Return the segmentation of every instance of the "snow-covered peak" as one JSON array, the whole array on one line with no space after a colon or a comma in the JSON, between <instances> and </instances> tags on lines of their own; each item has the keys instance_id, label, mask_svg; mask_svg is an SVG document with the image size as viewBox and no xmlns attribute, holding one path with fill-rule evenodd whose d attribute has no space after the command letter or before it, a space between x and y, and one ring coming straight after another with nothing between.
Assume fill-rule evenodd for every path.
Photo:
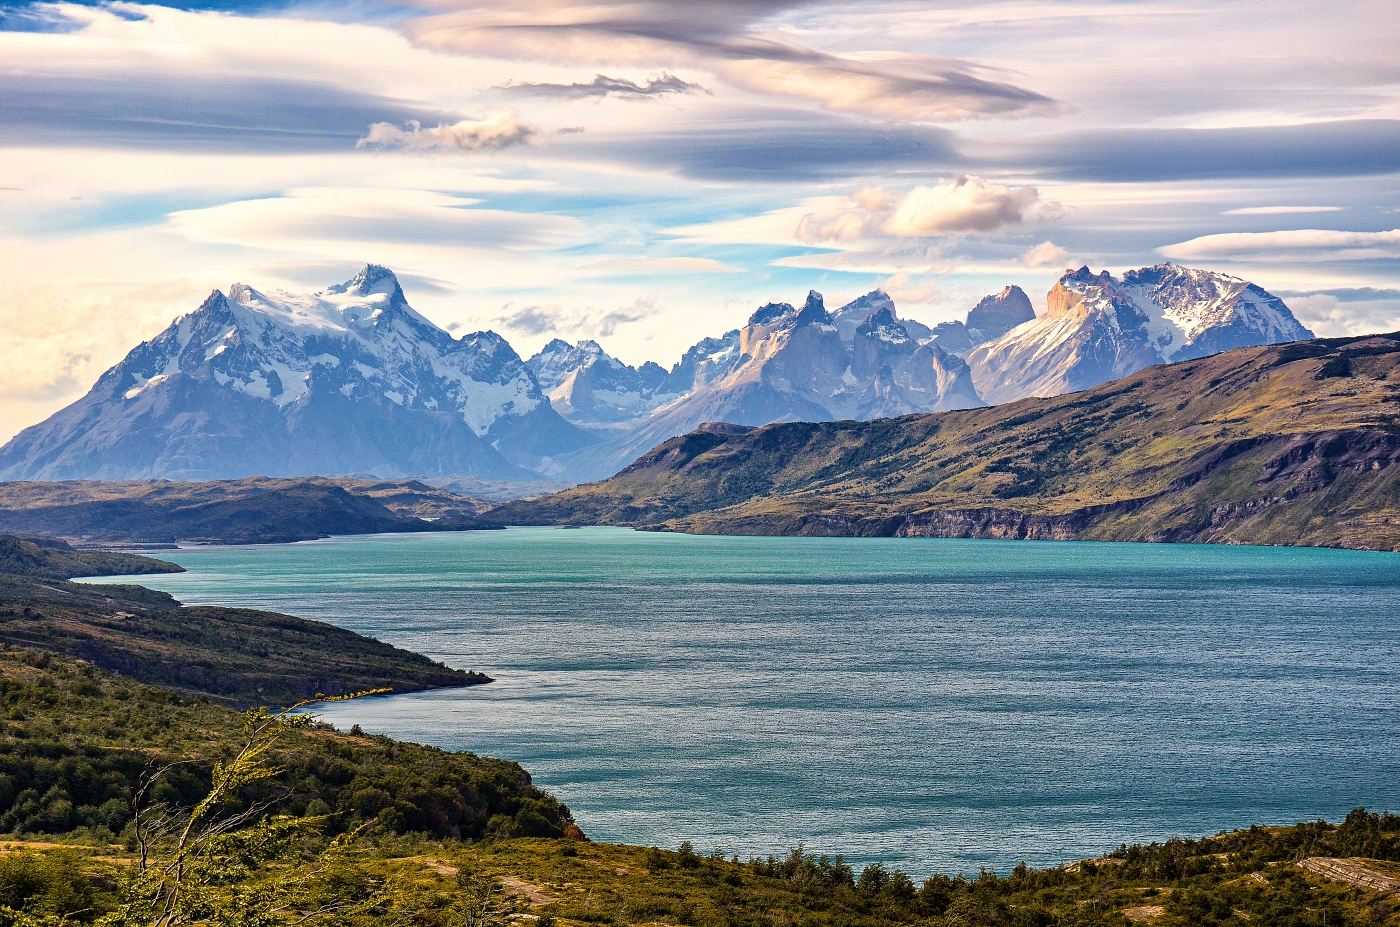
<instances>
[{"instance_id":1,"label":"snow-covered peak","mask_svg":"<svg viewBox=\"0 0 1400 927\"><path fill-rule=\"evenodd\" d=\"M409 408L457 412L480 435L502 416L525 413L544 401L536 382L507 342L494 332L478 332L457 339L411 309L392 271L369 264L349 281L309 294L261 291L242 283L231 286L227 299L216 289L197 311L181 318L159 337L133 352L124 363L131 383L124 394L129 400L178 373L210 377L226 388L285 407L306 398L316 378L347 398L367 398Z\"/></svg>"},{"instance_id":2,"label":"snow-covered peak","mask_svg":"<svg viewBox=\"0 0 1400 927\"><path fill-rule=\"evenodd\" d=\"M893 344L905 344L912 340L903 324L896 320L891 306L880 308L856 329L856 337L871 337Z\"/></svg>"},{"instance_id":3,"label":"snow-covered peak","mask_svg":"<svg viewBox=\"0 0 1400 927\"><path fill-rule=\"evenodd\" d=\"M391 270L380 265L368 264L347 282L329 287L323 293L328 296L337 295L348 295L363 298L379 295L395 299L403 299L403 293L398 280Z\"/></svg>"}]
</instances>

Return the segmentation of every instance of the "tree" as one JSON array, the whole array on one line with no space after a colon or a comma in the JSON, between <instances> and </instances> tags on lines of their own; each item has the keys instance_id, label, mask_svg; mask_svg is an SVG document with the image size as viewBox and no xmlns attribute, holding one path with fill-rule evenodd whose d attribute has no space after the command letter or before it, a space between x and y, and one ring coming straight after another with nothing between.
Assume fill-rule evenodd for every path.
<instances>
[{"instance_id":1,"label":"tree","mask_svg":"<svg viewBox=\"0 0 1400 927\"><path fill-rule=\"evenodd\" d=\"M242 802L240 792L283 771L269 762L268 754L284 734L311 726L313 716L293 713L300 705L276 713L261 707L245 713L240 749L231 760L214 764L210 792L188 812L149 802L154 786L174 765L147 769L133 795L134 828L138 854L118 908L99 922L104 927L289 927L350 916L379 904L380 893L349 864L360 829L320 844L316 851L304 851L302 843L318 834L327 816L295 817L269 814L273 801Z\"/></svg>"}]
</instances>

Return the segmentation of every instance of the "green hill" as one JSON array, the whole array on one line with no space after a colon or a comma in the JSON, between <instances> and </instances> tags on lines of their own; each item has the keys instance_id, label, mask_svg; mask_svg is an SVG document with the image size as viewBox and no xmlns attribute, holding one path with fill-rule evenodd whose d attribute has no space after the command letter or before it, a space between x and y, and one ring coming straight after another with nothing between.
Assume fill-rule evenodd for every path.
<instances>
[{"instance_id":1,"label":"green hill","mask_svg":"<svg viewBox=\"0 0 1400 927\"><path fill-rule=\"evenodd\" d=\"M608 524L699 533L1081 539L1301 545L1400 550L1400 334L1245 349L1143 371L1084 392L975 410L862 422L792 423L762 427L710 426L665 442L613 478L530 501L507 502L466 523L476 525Z\"/></svg>"}]
</instances>

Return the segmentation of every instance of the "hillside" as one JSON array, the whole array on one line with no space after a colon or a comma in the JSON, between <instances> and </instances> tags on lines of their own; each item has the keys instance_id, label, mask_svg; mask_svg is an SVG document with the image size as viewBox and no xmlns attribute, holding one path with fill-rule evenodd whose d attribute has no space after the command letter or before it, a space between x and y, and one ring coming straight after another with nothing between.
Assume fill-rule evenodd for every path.
<instances>
[{"instance_id":1,"label":"hillside","mask_svg":"<svg viewBox=\"0 0 1400 927\"><path fill-rule=\"evenodd\" d=\"M209 787L210 767L238 741L242 714L204 698L188 698L113 675L66 657L0 647L0 691L12 717L0 730L0 833L62 834L78 827L120 834L130 819L130 787L149 760L188 764L167 781L174 787L165 799L185 804ZM264 791L300 814L316 799L341 812L334 825L340 830L377 815L390 831L418 831L440 837L481 838L492 828L502 835L560 836L571 822L568 809L530 784L530 777L518 764L377 738L336 734L325 728L296 733L279 746L281 774Z\"/></svg>"},{"instance_id":2,"label":"hillside","mask_svg":"<svg viewBox=\"0 0 1400 927\"><path fill-rule=\"evenodd\" d=\"M613 478L537 499L499 505L474 521L478 524L611 524L700 533L865 535L1122 540L1304 545L1400 550L1400 334L1240 349L1201 359L1153 367L1080 393L989 408L873 421L708 427L665 442Z\"/></svg>"},{"instance_id":3,"label":"hillside","mask_svg":"<svg viewBox=\"0 0 1400 927\"><path fill-rule=\"evenodd\" d=\"M140 682L240 706L258 703L289 704L322 693L334 695L383 688L405 691L489 683L489 676L452 669L417 654L326 624L263 611L209 607L184 607L169 595L140 587L64 582L73 576L118 572L132 574L180 571L175 565L126 554L70 550L59 542L0 536L0 643L66 653Z\"/></svg>"},{"instance_id":4,"label":"hillside","mask_svg":"<svg viewBox=\"0 0 1400 927\"><path fill-rule=\"evenodd\" d=\"M336 535L435 530L423 519L475 513L483 507L477 501L414 481L382 481L349 479L253 477L239 480L196 482L149 480L117 482L85 481L0 483L0 531L53 536L88 545L126 546L171 544L177 541L231 544L294 542Z\"/></svg>"},{"instance_id":5,"label":"hillside","mask_svg":"<svg viewBox=\"0 0 1400 927\"><path fill-rule=\"evenodd\" d=\"M1214 837L1119 847L1102 857L1039 871L1022 864L1009 872L916 877L875 863L855 867L843 858L794 850L775 858L698 852L687 842L676 850L591 843L574 824L568 807L534 785L526 771L514 763L317 726L286 733L269 758L273 776L241 792L229 815L263 807L303 823L294 851L270 863L247 851L207 890L209 902L235 892L256 906L259 890L291 876L313 887L301 904L260 920L219 921L273 925L324 923L361 927L538 924L571 927L632 924L755 927L1050 925L1121 927L1146 920L1159 927L1211 924L1258 927L1400 924L1400 909L1387 887L1400 866L1400 817L1355 809L1340 826L1317 822L1225 832ZM239 743L240 715L224 707L117 678L69 658L0 649L0 691L8 710L0 731L0 832L9 835L0 851L0 919L33 927L93 923L116 908L140 850L131 823L130 794L145 769L171 763L155 796L173 808L188 808L209 790L213 765ZM359 833L326 867L315 856L334 835ZM337 914L336 905L359 900L371 902ZM479 905L482 884L490 888L491 904Z\"/></svg>"}]
</instances>

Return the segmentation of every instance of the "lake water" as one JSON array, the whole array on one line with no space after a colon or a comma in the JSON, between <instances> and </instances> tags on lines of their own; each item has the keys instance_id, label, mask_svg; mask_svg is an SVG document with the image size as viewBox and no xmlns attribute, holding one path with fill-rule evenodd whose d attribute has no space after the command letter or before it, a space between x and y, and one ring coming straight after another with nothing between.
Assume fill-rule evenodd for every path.
<instances>
[{"instance_id":1,"label":"lake water","mask_svg":"<svg viewBox=\"0 0 1400 927\"><path fill-rule=\"evenodd\" d=\"M330 723L519 761L568 805L593 839L675 847L682 840L744 856L781 851L798 842L862 862L880 859L916 874L1055 864L1131 842L1200 835L1245 825L1340 817L1354 806L1400 810L1400 555L1278 548L940 540L698 537L611 529L509 531L357 537L280 546L160 551L190 573L139 578L189 603L256 606L323 620L496 677L493 685L331 704L317 712Z\"/></svg>"}]
</instances>

